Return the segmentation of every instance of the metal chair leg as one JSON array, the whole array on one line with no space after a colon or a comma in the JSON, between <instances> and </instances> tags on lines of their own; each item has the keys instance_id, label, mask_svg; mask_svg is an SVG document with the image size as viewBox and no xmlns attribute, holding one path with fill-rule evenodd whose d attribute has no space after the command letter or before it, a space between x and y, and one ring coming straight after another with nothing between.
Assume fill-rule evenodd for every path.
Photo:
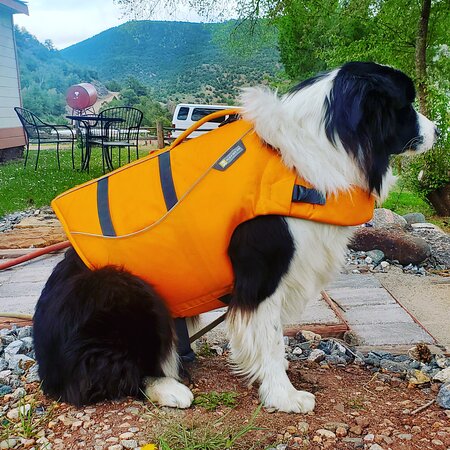
<instances>
[{"instance_id":1,"label":"metal chair leg","mask_svg":"<svg viewBox=\"0 0 450 450\"><path fill-rule=\"evenodd\" d=\"M60 164L59 147L59 142L57 142L56 150L57 160L58 166L58 170L61 170Z\"/></svg>"},{"instance_id":2,"label":"metal chair leg","mask_svg":"<svg viewBox=\"0 0 450 450\"><path fill-rule=\"evenodd\" d=\"M39 140L38 145L37 154L35 166L35 171L37 170L39 157L40 151L40 142Z\"/></svg>"},{"instance_id":3,"label":"metal chair leg","mask_svg":"<svg viewBox=\"0 0 450 450\"><path fill-rule=\"evenodd\" d=\"M29 148L29 142L27 142L26 149L25 159L24 164L24 169L26 168L27 160L28 160Z\"/></svg>"},{"instance_id":4,"label":"metal chair leg","mask_svg":"<svg viewBox=\"0 0 450 450\"><path fill-rule=\"evenodd\" d=\"M74 140L72 140L71 152L72 158L72 169L75 169L74 154Z\"/></svg>"}]
</instances>

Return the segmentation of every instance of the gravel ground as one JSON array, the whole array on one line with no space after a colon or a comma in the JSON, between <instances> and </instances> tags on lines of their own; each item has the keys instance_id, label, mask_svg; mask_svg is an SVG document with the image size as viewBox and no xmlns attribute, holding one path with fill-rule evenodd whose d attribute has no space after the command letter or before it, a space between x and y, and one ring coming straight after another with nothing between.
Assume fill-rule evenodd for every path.
<instances>
[{"instance_id":1,"label":"gravel ground","mask_svg":"<svg viewBox=\"0 0 450 450\"><path fill-rule=\"evenodd\" d=\"M305 331L292 338L285 338L287 357L291 365L289 374L295 386L316 393L318 404L315 412L306 416L285 414L265 409L258 414L255 425L264 426L264 432L256 431L245 436L242 444L231 448L256 449L274 448L280 450L299 448L392 448L447 448L450 444L449 410L450 406L450 358L440 355L432 355L426 345L414 347L407 355L397 355L382 351L363 353L341 341L333 339L322 339L319 335ZM2 428L0 438L0 448L62 449L77 448L119 450L129 448L143 448L169 432L175 419L186 428L193 421L208 424L220 420L223 426L234 427L249 420L258 405L257 389L246 386L229 371L225 371L227 347L226 341L215 347L216 351L207 346L201 348L199 360L190 368L190 385L196 396L213 391L235 393L237 403L231 408L219 405L211 410L197 405L186 411L171 411L167 408L158 409L141 401L130 399L114 402L106 402L79 409L47 399L40 391L31 336L31 327L14 327L10 330L1 330L0 377L0 388Z\"/></svg>"}]
</instances>

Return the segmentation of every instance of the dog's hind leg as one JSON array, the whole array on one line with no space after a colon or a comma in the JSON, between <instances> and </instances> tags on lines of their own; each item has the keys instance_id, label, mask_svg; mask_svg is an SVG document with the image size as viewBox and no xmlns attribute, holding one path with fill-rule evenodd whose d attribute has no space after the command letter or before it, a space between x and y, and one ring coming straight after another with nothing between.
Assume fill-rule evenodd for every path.
<instances>
[{"instance_id":1,"label":"dog's hind leg","mask_svg":"<svg viewBox=\"0 0 450 450\"><path fill-rule=\"evenodd\" d=\"M236 368L236 372L245 376L252 382L256 381L260 382L259 393L262 403L267 407L273 407L281 411L290 412L305 413L313 410L315 405L315 398L313 394L303 391L296 390L291 383L286 373L285 352L280 313L281 299L277 292L260 304L256 310L250 313L236 308L231 315L228 323L230 335L231 358Z\"/></svg>"},{"instance_id":2,"label":"dog's hind leg","mask_svg":"<svg viewBox=\"0 0 450 450\"><path fill-rule=\"evenodd\" d=\"M145 396L151 401L156 403L160 406L164 406L180 408L189 408L193 400L193 395L189 388L180 382L178 373L179 367L179 358L175 346L174 347L166 360L162 365L162 370L165 376L163 377L150 377L145 380Z\"/></svg>"}]
</instances>

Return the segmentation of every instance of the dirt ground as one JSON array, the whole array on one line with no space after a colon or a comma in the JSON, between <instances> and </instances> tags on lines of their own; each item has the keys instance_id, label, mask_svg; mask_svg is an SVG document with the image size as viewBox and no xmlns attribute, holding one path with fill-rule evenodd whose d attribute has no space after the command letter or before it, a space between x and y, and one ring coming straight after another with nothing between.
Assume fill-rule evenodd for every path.
<instances>
[{"instance_id":1,"label":"dirt ground","mask_svg":"<svg viewBox=\"0 0 450 450\"><path fill-rule=\"evenodd\" d=\"M314 412L306 415L274 412L258 408L258 395L256 387L248 387L230 371L225 356L200 357L190 370L191 387L197 397L202 393L214 391L221 393L237 392L234 405L228 406L219 403L216 409L209 410L204 406L196 405L185 411L156 407L146 402L134 399L125 399L119 402L107 402L78 409L63 403L56 403L42 396L37 385L27 385L28 396L20 402L32 402L36 426L27 439L17 440L15 448L90 449L99 450L104 449L145 448L146 444L158 444L160 439L169 444L155 448L163 450L234 448L243 450L275 448L284 449L351 449L355 448L390 449L448 449L450 445L450 423L449 412L430 402L436 397L437 385L426 385L421 388L411 387L404 381L386 374L374 374L368 369L354 365L340 368L323 368L315 363L292 363L288 373L294 385L299 389L308 390L316 395L317 405ZM234 436L250 424L257 428L246 433L231 446L212 446L206 443L214 434ZM6 395L2 402L9 409L19 404ZM173 436L182 433L184 441Z\"/></svg>"}]
</instances>

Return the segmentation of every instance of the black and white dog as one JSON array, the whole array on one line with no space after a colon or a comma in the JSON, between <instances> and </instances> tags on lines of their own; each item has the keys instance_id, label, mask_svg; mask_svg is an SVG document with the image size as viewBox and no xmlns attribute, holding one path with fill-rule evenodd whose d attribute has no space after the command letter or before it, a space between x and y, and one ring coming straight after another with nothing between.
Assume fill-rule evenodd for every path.
<instances>
[{"instance_id":1,"label":"black and white dog","mask_svg":"<svg viewBox=\"0 0 450 450\"><path fill-rule=\"evenodd\" d=\"M38 302L34 318L34 335L36 354L44 393L78 405L145 392L150 399L162 405L184 408L189 407L193 399L192 393L179 379L179 362L176 350L173 322L164 303L146 283L129 273L110 267L90 271L71 249L57 266L48 281ZM412 81L400 71L372 63L353 62L303 82L282 98L264 88L246 88L242 94L243 116L250 121L261 138L279 151L284 162L325 195L356 185L374 193L382 200L394 179L389 168L389 156L407 151L418 153L431 149L437 134L434 124L412 108L415 92ZM235 275L235 286L227 320L230 338L231 358L237 372L252 382L258 382L260 398L265 406L288 412L309 412L315 407L314 394L294 389L286 373L282 325L284 319L300 314L309 299L316 297L340 268L352 228L276 216L261 216L240 225L235 231L229 246L229 255Z\"/></svg>"}]
</instances>

